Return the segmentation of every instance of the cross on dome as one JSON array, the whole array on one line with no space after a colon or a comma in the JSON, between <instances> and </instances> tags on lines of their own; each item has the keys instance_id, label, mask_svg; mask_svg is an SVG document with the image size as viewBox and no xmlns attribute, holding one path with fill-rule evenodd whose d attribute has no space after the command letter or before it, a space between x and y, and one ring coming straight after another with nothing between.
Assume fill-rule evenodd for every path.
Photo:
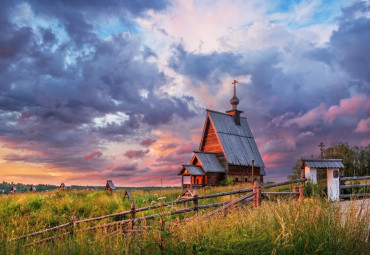
<instances>
[{"instance_id":1,"label":"cross on dome","mask_svg":"<svg viewBox=\"0 0 370 255\"><path fill-rule=\"evenodd\" d=\"M234 85L234 97L236 97L236 84L239 82L236 80L234 80L232 84Z\"/></svg>"},{"instance_id":2,"label":"cross on dome","mask_svg":"<svg viewBox=\"0 0 370 255\"><path fill-rule=\"evenodd\" d=\"M237 110L237 105L239 104L239 100L236 96L236 85L238 82L239 81L235 80L231 83L234 85L234 95L230 101L230 103L232 106L232 110Z\"/></svg>"}]
</instances>

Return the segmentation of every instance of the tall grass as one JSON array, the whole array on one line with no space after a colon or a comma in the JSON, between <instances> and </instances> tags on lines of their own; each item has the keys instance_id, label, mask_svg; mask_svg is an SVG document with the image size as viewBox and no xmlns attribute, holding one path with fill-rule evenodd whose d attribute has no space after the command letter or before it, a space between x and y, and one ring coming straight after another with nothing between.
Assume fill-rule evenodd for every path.
<instances>
[{"instance_id":1,"label":"tall grass","mask_svg":"<svg viewBox=\"0 0 370 255\"><path fill-rule=\"evenodd\" d=\"M235 207L226 215L217 215L211 218L202 217L203 211L196 215L190 212L186 216L191 219L179 224L171 217L164 215L138 225L144 226L151 225L151 229L143 228L141 232L133 233L111 233L119 228L102 229L88 232L78 232L73 235L29 247L22 246L40 238L7 243L5 233L10 238L47 227L68 222L73 213L80 219L128 210L131 202L122 199L123 192L108 193L99 191L93 192L74 192L68 191L49 194L27 194L0 197L0 228L1 254L366 254L370 248L366 239L369 235L369 211L358 213L358 209L352 204L348 210L342 211L339 206L318 197L307 198L301 203L291 201L263 202L260 208L256 209L248 207ZM166 197L166 201L174 200L181 192L180 190L145 192L140 190L131 192L138 207L150 204L160 197ZM200 195L207 193L223 192L228 188L211 188L200 191ZM231 200L227 195L218 200ZM161 208L156 212L164 212L167 208Z\"/></svg>"}]
</instances>

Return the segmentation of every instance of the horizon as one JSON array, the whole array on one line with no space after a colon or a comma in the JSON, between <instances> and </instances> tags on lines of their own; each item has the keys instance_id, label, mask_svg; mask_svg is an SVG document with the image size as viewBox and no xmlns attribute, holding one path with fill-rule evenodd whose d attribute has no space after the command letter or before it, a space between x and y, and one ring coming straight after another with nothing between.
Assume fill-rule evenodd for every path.
<instances>
[{"instance_id":1,"label":"horizon","mask_svg":"<svg viewBox=\"0 0 370 255\"><path fill-rule=\"evenodd\" d=\"M181 177L177 176L182 164L189 164L193 151L198 150L207 109L223 112L231 109L230 100L233 95L233 80L238 81L236 94L240 101L238 108L247 119L266 167L265 181L284 182L299 158L321 155L319 145L322 141L328 147L337 142L346 142L351 146L369 146L370 139L370 3L365 1L304 1L237 1L231 4L228 0L208 1L169 0L116 2L56 1L46 3L16 0L0 2L0 127L0 178L7 182L31 183L46 182L56 186L63 182L72 185L95 186L103 180L112 179L115 185L123 187L140 187L181 185Z\"/></svg>"}]
</instances>

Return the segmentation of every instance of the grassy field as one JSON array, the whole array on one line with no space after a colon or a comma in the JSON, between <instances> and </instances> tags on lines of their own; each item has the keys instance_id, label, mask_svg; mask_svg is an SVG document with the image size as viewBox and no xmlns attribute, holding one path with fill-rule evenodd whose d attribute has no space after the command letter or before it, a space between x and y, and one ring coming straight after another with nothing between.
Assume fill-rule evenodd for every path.
<instances>
[{"instance_id":1,"label":"grassy field","mask_svg":"<svg viewBox=\"0 0 370 255\"><path fill-rule=\"evenodd\" d=\"M116 227L76 233L51 241L28 247L23 245L55 234L59 234L69 229L24 240L11 242L6 241L25 234L69 222L73 213L79 220L129 210L131 201L123 200L124 191L110 193L102 191L55 191L45 193L6 195L0 196L0 228L1 254L212 254L366 254L370 247L366 239L369 234L369 211L356 216L356 208L352 208L344 215L340 213L340 209L324 199L317 197L306 198L301 204L291 200L270 202L263 202L261 208L255 209L248 207L235 207L228 215L220 215L210 218L200 217L206 212L201 210L197 216L192 212L181 215L179 219L190 218L178 225L176 216L159 216L155 219L137 224L142 232L128 233L115 233ZM131 192L137 208L175 200L181 193L181 189L148 191L135 190ZM199 191L199 195L223 192L232 189L246 188L246 186L206 188ZM165 207L155 210L138 213L137 217L181 208L186 205L177 205L170 208ZM225 196L206 200L200 200L201 204L233 200L239 196ZM82 228L123 219L123 215L115 218L107 219L98 222L82 224L77 227ZM285 190L290 187L280 187L279 190Z\"/></svg>"}]
</instances>

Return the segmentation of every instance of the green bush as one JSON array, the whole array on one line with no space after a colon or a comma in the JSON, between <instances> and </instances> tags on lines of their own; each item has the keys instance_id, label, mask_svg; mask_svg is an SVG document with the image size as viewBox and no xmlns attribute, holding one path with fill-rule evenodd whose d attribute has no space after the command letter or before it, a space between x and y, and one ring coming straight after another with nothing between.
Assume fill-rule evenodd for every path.
<instances>
[{"instance_id":1,"label":"green bush","mask_svg":"<svg viewBox=\"0 0 370 255\"><path fill-rule=\"evenodd\" d=\"M228 177L220 182L220 185L223 186L234 185L234 182L232 178L228 176Z\"/></svg>"},{"instance_id":2,"label":"green bush","mask_svg":"<svg viewBox=\"0 0 370 255\"><path fill-rule=\"evenodd\" d=\"M315 197L320 195L320 189L318 185L312 182L312 180L308 180L305 185L304 188L304 196L307 197L311 197L311 196Z\"/></svg>"}]
</instances>

